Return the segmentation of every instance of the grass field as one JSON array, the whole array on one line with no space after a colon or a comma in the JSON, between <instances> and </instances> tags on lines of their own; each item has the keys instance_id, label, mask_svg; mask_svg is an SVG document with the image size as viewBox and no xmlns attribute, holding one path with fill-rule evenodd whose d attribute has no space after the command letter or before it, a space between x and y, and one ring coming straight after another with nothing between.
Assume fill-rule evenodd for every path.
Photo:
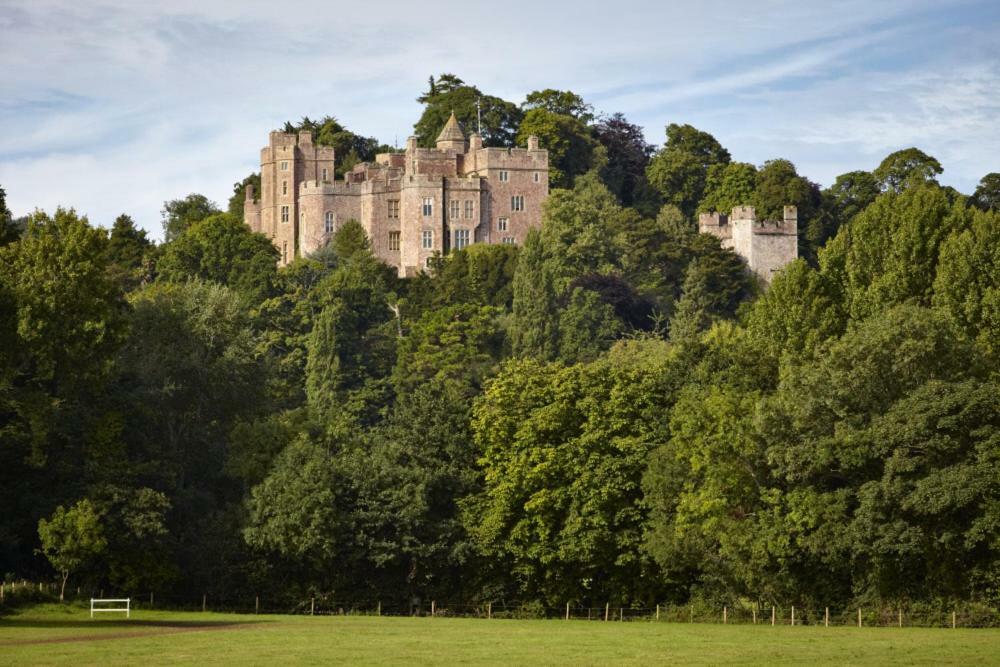
<instances>
[{"instance_id":1,"label":"grass field","mask_svg":"<svg viewBox=\"0 0 1000 667\"><path fill-rule=\"evenodd\" d=\"M129 620L89 620L87 610L76 606L40 605L0 618L0 664L106 665L151 663L270 664L344 663L355 664L551 664L575 665L767 663L772 664L1000 664L1000 630L891 628L789 627L586 621L368 617L360 616L311 617L139 611Z\"/></svg>"}]
</instances>

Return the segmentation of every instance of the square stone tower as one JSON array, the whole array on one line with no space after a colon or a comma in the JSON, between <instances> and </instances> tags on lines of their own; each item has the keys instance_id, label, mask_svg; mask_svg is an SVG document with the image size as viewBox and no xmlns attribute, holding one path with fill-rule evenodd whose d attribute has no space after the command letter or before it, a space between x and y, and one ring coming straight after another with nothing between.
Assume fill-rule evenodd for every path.
<instances>
[{"instance_id":1,"label":"square stone tower","mask_svg":"<svg viewBox=\"0 0 1000 667\"><path fill-rule=\"evenodd\" d=\"M798 239L797 208L793 206L784 206L783 219L778 221L758 220L754 206L741 206L733 209L730 216L714 212L699 214L699 232L713 235L720 239L722 247L731 249L743 258L752 272L767 286L775 274L798 256Z\"/></svg>"}]
</instances>

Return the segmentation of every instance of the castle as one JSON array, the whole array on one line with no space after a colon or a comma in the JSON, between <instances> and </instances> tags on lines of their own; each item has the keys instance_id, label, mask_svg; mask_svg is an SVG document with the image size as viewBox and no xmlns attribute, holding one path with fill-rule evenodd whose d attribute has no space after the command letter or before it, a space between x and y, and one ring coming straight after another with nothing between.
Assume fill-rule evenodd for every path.
<instances>
[{"instance_id":1,"label":"castle","mask_svg":"<svg viewBox=\"0 0 1000 667\"><path fill-rule=\"evenodd\" d=\"M718 213L703 213L699 215L699 232L713 235L721 240L722 247L732 249L746 261L751 271L761 279L765 285L770 284L774 274L798 256L797 208L793 206L784 206L783 220L777 221L758 220L754 207L742 206L733 209L731 216Z\"/></svg>"},{"instance_id":2,"label":"castle","mask_svg":"<svg viewBox=\"0 0 1000 667\"><path fill-rule=\"evenodd\" d=\"M363 225L377 257L398 270L400 276L412 276L425 268L433 257L476 243L522 244L529 229L541 225L541 207L548 195L548 155L534 135L528 138L526 148L483 148L481 135L474 133L467 139L453 112L436 141L436 149L418 148L415 137L409 138L404 152L378 154L373 163L359 163L339 181L334 180L335 149L314 144L311 132L271 132L268 145L261 150L261 193L258 201L252 187L247 187L243 218L250 228L271 238L280 252L279 265L284 265L325 245L334 232L347 220L354 219Z\"/></svg>"}]
</instances>

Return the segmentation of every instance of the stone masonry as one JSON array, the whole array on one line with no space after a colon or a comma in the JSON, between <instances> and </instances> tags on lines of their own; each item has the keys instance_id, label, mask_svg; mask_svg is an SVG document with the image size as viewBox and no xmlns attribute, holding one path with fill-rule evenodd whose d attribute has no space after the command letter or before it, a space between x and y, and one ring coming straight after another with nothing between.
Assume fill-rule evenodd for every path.
<instances>
[{"instance_id":1,"label":"stone masonry","mask_svg":"<svg viewBox=\"0 0 1000 667\"><path fill-rule=\"evenodd\" d=\"M541 224L541 208L548 195L548 152L540 148L537 137L529 137L526 148L483 148L481 137L475 133L467 138L453 113L431 149L418 148L414 137L409 138L404 152L377 154L374 163L360 163L340 181L334 180L334 148L315 145L309 132L292 133L271 132L268 146L261 150L261 193L247 187L243 219L254 230L270 237L280 252L279 265L284 265L323 246L343 223L353 218L363 224L377 257L398 269L400 276L411 276L424 269L432 257L475 243L523 243L528 230Z\"/></svg>"},{"instance_id":2,"label":"stone masonry","mask_svg":"<svg viewBox=\"0 0 1000 667\"><path fill-rule=\"evenodd\" d=\"M699 215L699 232L714 235L721 240L722 247L732 249L746 261L751 271L761 279L765 285L770 284L774 274L796 258L798 254L797 208L793 206L784 206L783 220L777 221L758 220L754 207L742 206L733 209L730 217L719 213L704 213Z\"/></svg>"}]
</instances>

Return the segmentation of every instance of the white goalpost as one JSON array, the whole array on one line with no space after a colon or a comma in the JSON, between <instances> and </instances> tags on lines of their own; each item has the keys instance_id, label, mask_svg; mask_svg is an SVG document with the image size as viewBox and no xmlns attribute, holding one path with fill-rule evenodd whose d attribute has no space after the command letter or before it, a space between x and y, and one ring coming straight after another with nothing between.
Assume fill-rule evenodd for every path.
<instances>
[{"instance_id":1,"label":"white goalpost","mask_svg":"<svg viewBox=\"0 0 1000 667\"><path fill-rule=\"evenodd\" d=\"M90 598L90 618L93 618L95 613L108 612L120 612L126 614L126 618L130 618L130 598L118 599L100 599ZM111 607L105 605L118 605Z\"/></svg>"}]
</instances>

